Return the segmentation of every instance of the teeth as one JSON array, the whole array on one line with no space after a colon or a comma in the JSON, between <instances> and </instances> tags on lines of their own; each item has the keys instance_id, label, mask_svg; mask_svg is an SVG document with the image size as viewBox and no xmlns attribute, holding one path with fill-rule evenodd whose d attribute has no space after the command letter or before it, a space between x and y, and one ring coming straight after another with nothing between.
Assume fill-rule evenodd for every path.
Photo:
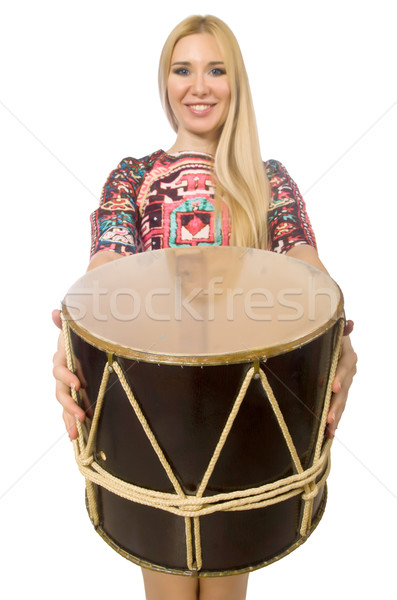
<instances>
[{"instance_id":1,"label":"teeth","mask_svg":"<svg viewBox=\"0 0 397 600\"><path fill-rule=\"evenodd\" d=\"M207 110L211 105L198 104L196 105L191 105L191 107L193 110L202 111Z\"/></svg>"}]
</instances>

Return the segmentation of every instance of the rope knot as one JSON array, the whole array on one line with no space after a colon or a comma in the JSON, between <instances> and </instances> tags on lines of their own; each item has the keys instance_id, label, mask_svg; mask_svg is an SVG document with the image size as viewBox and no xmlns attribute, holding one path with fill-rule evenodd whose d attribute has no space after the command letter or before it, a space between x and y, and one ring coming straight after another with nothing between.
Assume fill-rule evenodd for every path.
<instances>
[{"instance_id":1,"label":"rope knot","mask_svg":"<svg viewBox=\"0 0 397 600\"><path fill-rule=\"evenodd\" d=\"M205 508L203 504L199 504L198 505L196 497L192 502L182 504L177 507L181 512L181 514L185 517L192 517L192 512L196 517L198 513L199 513Z\"/></svg>"},{"instance_id":2,"label":"rope knot","mask_svg":"<svg viewBox=\"0 0 397 600\"><path fill-rule=\"evenodd\" d=\"M319 491L318 486L315 484L313 484L311 491L302 495L302 500L307 501L314 499L317 495Z\"/></svg>"},{"instance_id":3,"label":"rope knot","mask_svg":"<svg viewBox=\"0 0 397 600\"><path fill-rule=\"evenodd\" d=\"M82 466L89 466L94 462L94 458L92 454L89 457L85 458L84 458L80 456L79 461Z\"/></svg>"}]
</instances>

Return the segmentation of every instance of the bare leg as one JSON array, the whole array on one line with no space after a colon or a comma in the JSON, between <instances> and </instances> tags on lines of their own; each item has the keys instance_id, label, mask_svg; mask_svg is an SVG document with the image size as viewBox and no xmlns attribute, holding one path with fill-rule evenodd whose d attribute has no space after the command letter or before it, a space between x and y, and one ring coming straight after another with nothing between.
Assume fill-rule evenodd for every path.
<instances>
[{"instance_id":1,"label":"bare leg","mask_svg":"<svg viewBox=\"0 0 397 600\"><path fill-rule=\"evenodd\" d=\"M199 583L199 600L245 600L247 591L248 579L248 573L239 575L219 577L200 578Z\"/></svg>"},{"instance_id":2,"label":"bare leg","mask_svg":"<svg viewBox=\"0 0 397 600\"><path fill-rule=\"evenodd\" d=\"M142 572L144 580L145 591L147 600L198 600L198 579L195 577L172 575L149 570L143 568Z\"/></svg>"}]
</instances>

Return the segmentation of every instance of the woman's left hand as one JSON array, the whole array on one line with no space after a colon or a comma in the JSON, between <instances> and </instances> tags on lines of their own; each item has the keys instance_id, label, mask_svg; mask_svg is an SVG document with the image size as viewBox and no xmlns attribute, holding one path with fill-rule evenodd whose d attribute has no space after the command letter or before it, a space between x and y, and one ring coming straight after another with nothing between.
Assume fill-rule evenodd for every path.
<instances>
[{"instance_id":1,"label":"woman's left hand","mask_svg":"<svg viewBox=\"0 0 397 600\"><path fill-rule=\"evenodd\" d=\"M351 385L354 376L357 370L356 366L357 362L357 355L353 349L349 335L353 329L353 321L348 321L346 325L342 341L341 352L332 387L332 395L330 408L327 419L327 436L333 439L346 404L349 389Z\"/></svg>"}]
</instances>

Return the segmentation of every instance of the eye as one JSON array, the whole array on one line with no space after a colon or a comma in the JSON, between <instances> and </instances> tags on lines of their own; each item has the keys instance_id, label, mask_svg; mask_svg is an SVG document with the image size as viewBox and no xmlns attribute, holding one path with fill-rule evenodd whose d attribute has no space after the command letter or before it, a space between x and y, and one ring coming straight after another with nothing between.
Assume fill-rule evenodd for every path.
<instances>
[{"instance_id":1,"label":"eye","mask_svg":"<svg viewBox=\"0 0 397 600\"><path fill-rule=\"evenodd\" d=\"M178 67L173 70L173 73L178 75L185 76L189 75L189 70L185 67Z\"/></svg>"},{"instance_id":2,"label":"eye","mask_svg":"<svg viewBox=\"0 0 397 600\"><path fill-rule=\"evenodd\" d=\"M226 74L226 70L222 68L218 67L214 68L210 71L210 74L216 77L219 76L224 75Z\"/></svg>"}]
</instances>

